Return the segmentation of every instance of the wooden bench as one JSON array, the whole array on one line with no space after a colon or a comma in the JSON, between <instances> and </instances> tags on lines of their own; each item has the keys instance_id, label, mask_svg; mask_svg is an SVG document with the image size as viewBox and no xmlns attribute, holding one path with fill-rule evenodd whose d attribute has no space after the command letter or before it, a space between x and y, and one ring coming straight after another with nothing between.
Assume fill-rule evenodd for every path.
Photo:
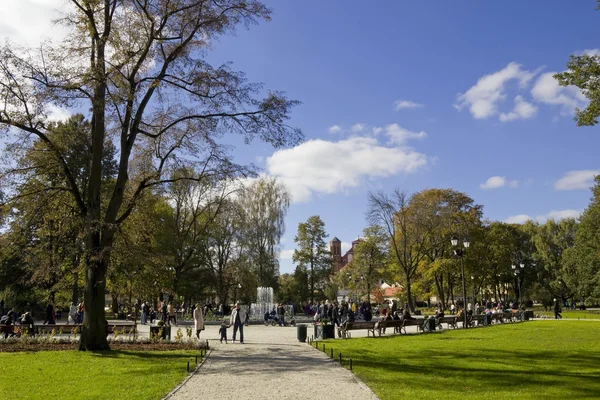
<instances>
[{"instance_id":1,"label":"wooden bench","mask_svg":"<svg viewBox=\"0 0 600 400\"><path fill-rule=\"evenodd\" d=\"M455 329L458 327L457 324L457 318L456 314L451 316L445 316L440 318L436 318L436 326L440 329L442 329L442 324L445 324L444 323L448 325L448 329L452 328Z\"/></svg>"},{"instance_id":2,"label":"wooden bench","mask_svg":"<svg viewBox=\"0 0 600 400\"><path fill-rule=\"evenodd\" d=\"M473 327L478 326L484 326L489 325L489 324L485 314L476 314L468 317L468 322L469 326ZM474 324L477 323L477 325Z\"/></svg>"},{"instance_id":3,"label":"wooden bench","mask_svg":"<svg viewBox=\"0 0 600 400\"><path fill-rule=\"evenodd\" d=\"M6 325L2 324L1 326L0 324L0 334L5 336L6 337L10 336L14 334L14 325Z\"/></svg>"},{"instance_id":4,"label":"wooden bench","mask_svg":"<svg viewBox=\"0 0 600 400\"><path fill-rule=\"evenodd\" d=\"M367 329L367 336L371 333L375 336L375 325L378 321L368 321L370 322L362 321L355 321L353 322L347 321L338 328L338 333L340 337L345 338L351 338L349 331Z\"/></svg>"},{"instance_id":5,"label":"wooden bench","mask_svg":"<svg viewBox=\"0 0 600 400\"><path fill-rule=\"evenodd\" d=\"M393 320L382 320L375 323L374 329L378 332L378 336L381 336L383 331L388 328L394 328L394 333L398 333L402 327L403 325L403 321L399 319L400 320L395 320L391 319Z\"/></svg>"}]
</instances>

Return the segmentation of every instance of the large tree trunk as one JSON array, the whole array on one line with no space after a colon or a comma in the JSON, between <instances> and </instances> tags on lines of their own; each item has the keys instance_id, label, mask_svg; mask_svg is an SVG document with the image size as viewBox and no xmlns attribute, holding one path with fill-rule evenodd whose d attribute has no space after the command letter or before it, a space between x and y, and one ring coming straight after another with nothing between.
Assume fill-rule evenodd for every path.
<instances>
[{"instance_id":1,"label":"large tree trunk","mask_svg":"<svg viewBox=\"0 0 600 400\"><path fill-rule=\"evenodd\" d=\"M108 265L107 258L90 255L86 261L86 282L84 296L84 300L85 308L83 326L79 344L79 350L85 351L86 350L94 351L105 350L110 350L107 340L104 310L105 284L106 270Z\"/></svg>"}]
</instances>

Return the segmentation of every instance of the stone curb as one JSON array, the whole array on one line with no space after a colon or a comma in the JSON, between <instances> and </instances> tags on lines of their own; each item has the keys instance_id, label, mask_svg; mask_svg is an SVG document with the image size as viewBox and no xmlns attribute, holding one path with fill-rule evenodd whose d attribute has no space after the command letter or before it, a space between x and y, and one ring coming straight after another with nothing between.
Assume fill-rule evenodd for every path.
<instances>
[{"instance_id":1,"label":"stone curb","mask_svg":"<svg viewBox=\"0 0 600 400\"><path fill-rule=\"evenodd\" d=\"M213 350L207 350L207 352L201 361L191 373L189 373L187 377L178 385L171 391L160 400L167 400L169 399L176 394L176 392L180 390L198 371L200 368L206 361Z\"/></svg>"},{"instance_id":2,"label":"stone curb","mask_svg":"<svg viewBox=\"0 0 600 400\"><path fill-rule=\"evenodd\" d=\"M348 375L352 379L364 390L372 396L372 400L380 400L371 389L359 378L352 372L348 369L339 364L338 360L333 359L323 352L317 348L313 347L311 344L307 343L308 346L314 351L318 352L327 359L330 363L334 363Z\"/></svg>"}]
</instances>

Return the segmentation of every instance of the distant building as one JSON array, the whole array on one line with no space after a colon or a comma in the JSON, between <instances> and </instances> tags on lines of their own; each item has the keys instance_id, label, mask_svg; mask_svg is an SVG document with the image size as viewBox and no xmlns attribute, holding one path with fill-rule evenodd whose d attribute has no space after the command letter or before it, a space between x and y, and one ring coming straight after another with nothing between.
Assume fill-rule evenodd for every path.
<instances>
[{"instance_id":1,"label":"distant building","mask_svg":"<svg viewBox=\"0 0 600 400\"><path fill-rule=\"evenodd\" d=\"M346 251L344 255L341 254L341 241L335 236L330 242L330 252L332 259L332 270L334 273L344 268L352 260L355 246L363 240L357 239L352 241L352 245L350 249Z\"/></svg>"}]
</instances>

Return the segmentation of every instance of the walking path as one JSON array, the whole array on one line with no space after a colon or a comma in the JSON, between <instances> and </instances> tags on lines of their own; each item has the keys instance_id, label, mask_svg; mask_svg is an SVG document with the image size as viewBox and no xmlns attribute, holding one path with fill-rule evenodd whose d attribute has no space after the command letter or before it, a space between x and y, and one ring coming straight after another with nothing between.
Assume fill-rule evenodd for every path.
<instances>
[{"instance_id":1,"label":"walking path","mask_svg":"<svg viewBox=\"0 0 600 400\"><path fill-rule=\"evenodd\" d=\"M255 400L264 399L274 400L283 399L311 399L326 398L330 400L377 400L372 391L350 372L321 352L304 343L297 342L295 327L268 327L257 325L252 325L244 328L244 344L236 343L220 344L218 340L218 326L208 326L201 336L209 340L211 350L210 354L192 377L168 396L168 400L199 399L251 399ZM228 336L231 337L232 329L228 329Z\"/></svg>"}]
</instances>

